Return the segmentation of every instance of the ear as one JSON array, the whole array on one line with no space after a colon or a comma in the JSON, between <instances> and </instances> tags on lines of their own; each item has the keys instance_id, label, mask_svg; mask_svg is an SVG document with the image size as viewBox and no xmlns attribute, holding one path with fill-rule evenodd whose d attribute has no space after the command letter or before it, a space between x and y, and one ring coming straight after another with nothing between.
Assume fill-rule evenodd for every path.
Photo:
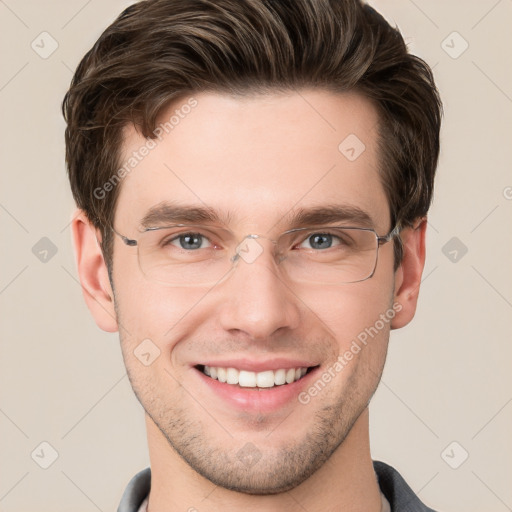
<instances>
[{"instance_id":1,"label":"ear","mask_svg":"<svg viewBox=\"0 0 512 512\"><path fill-rule=\"evenodd\" d=\"M116 332L118 328L114 304L114 294L108 276L108 272L98 240L100 233L91 223L82 209L76 209L71 225L75 255L79 277L85 301L97 325L103 330L109 332Z\"/></svg>"},{"instance_id":2,"label":"ear","mask_svg":"<svg viewBox=\"0 0 512 512\"><path fill-rule=\"evenodd\" d=\"M425 239L427 223L427 218L421 218L411 227L406 228L401 231L401 236L403 247L403 258L401 263L395 274L395 293L394 302L401 305L401 309L396 308L397 312L391 323L391 328L394 329L400 328L406 325L411 321L415 314L421 281L425 260Z\"/></svg>"}]
</instances>

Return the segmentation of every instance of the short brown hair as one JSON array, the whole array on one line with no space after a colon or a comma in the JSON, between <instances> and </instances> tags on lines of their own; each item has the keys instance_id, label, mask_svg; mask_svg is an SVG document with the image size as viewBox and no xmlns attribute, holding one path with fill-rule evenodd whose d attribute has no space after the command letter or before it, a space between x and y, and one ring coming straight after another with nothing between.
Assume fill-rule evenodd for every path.
<instances>
[{"instance_id":1,"label":"short brown hair","mask_svg":"<svg viewBox=\"0 0 512 512\"><path fill-rule=\"evenodd\" d=\"M75 201L102 235L102 249L110 274L112 262L112 227L119 187L113 187L106 201L95 194L118 170L123 128L132 122L145 137L153 138L157 117L170 102L188 94L211 91L245 94L278 90L291 91L303 87L317 87L335 92L356 91L375 102L379 115L379 145L382 175L393 222L406 226L426 214L430 206L439 152L439 135L442 107L430 68L422 59L408 53L400 32L392 27L374 9L358 0L145 0L130 6L107 28L79 64L62 106L67 125L65 136L68 173ZM396 244L396 264L401 260L400 244Z\"/></svg>"}]
</instances>

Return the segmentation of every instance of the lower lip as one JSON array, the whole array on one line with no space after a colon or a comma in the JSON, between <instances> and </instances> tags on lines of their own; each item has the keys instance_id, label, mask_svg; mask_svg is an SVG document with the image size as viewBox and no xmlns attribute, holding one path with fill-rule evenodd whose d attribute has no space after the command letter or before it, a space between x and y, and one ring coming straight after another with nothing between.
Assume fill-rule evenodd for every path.
<instances>
[{"instance_id":1,"label":"lower lip","mask_svg":"<svg viewBox=\"0 0 512 512\"><path fill-rule=\"evenodd\" d=\"M194 368L200 379L218 396L235 408L250 412L256 412L269 413L278 410L293 401L298 402L298 396L302 390L308 386L320 368L316 367L300 379L290 384L279 385L271 388L246 388L221 382L206 375L200 370Z\"/></svg>"}]
</instances>

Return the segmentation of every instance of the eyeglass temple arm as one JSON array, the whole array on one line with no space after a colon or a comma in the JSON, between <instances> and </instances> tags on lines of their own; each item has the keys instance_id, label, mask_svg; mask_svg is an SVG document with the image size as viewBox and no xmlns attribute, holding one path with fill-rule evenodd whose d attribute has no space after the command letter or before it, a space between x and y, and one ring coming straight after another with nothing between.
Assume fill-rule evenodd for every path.
<instances>
[{"instance_id":1,"label":"eyeglass temple arm","mask_svg":"<svg viewBox=\"0 0 512 512\"><path fill-rule=\"evenodd\" d=\"M128 246L137 246L137 240L131 239L123 235L118 232L112 227L112 231L121 238L124 243Z\"/></svg>"},{"instance_id":2,"label":"eyeglass temple arm","mask_svg":"<svg viewBox=\"0 0 512 512\"><path fill-rule=\"evenodd\" d=\"M401 229L401 227L398 223L387 235L377 237L378 243L380 245L381 245L388 242L400 233Z\"/></svg>"}]
</instances>

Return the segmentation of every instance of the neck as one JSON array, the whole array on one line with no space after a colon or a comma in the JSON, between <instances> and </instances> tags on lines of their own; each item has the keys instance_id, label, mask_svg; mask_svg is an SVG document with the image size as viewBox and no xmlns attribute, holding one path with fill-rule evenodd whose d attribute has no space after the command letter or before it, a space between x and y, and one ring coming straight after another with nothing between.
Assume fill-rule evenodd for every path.
<instances>
[{"instance_id":1,"label":"neck","mask_svg":"<svg viewBox=\"0 0 512 512\"><path fill-rule=\"evenodd\" d=\"M211 512L242 509L246 512L296 511L298 506L310 512L317 512L331 510L381 512L381 497L369 449L369 412L366 408L356 422L342 444L338 447L329 459L312 476L290 491L271 495L251 495L237 492L216 486L193 470L174 450L151 419L146 414L146 421L151 468L151 490L149 498L148 512L202 511L207 510Z\"/></svg>"}]
</instances>

